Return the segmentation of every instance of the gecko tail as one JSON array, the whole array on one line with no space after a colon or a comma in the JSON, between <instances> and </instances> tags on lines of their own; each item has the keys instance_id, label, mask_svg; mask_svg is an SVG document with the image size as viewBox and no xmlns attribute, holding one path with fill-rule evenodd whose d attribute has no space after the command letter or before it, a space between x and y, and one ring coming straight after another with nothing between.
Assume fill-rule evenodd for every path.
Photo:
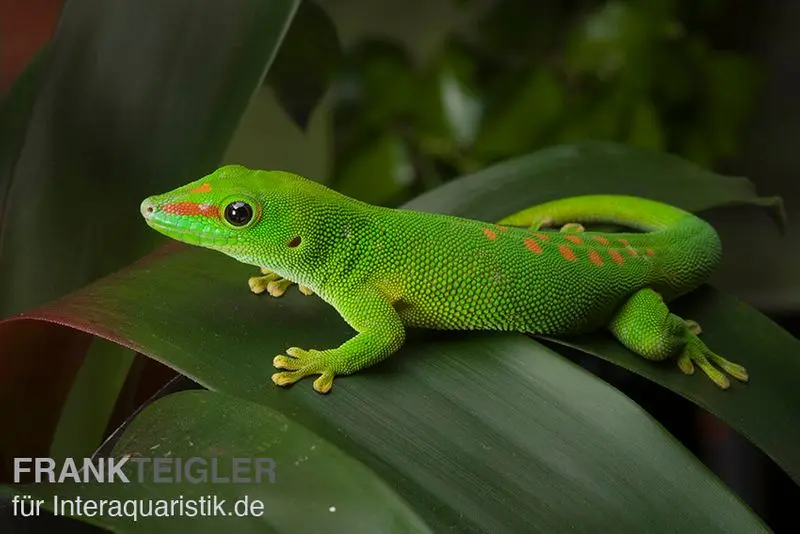
<instances>
[{"instance_id":1,"label":"gecko tail","mask_svg":"<svg viewBox=\"0 0 800 534\"><path fill-rule=\"evenodd\" d=\"M499 224L513 226L528 227L538 222L546 226L561 226L571 223L594 224L609 224L622 226L641 231L648 232L666 229L689 217L697 219L694 215L682 209L656 201L638 197L618 195L587 195L554 200L530 207L502 219Z\"/></svg>"}]
</instances>

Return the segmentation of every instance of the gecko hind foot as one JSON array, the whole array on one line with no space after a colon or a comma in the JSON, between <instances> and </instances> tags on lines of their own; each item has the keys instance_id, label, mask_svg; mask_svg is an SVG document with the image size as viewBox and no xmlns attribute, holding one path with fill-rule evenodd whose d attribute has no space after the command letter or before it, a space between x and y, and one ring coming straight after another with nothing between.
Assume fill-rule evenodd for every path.
<instances>
[{"instance_id":1,"label":"gecko hind foot","mask_svg":"<svg viewBox=\"0 0 800 534\"><path fill-rule=\"evenodd\" d=\"M689 319L684 319L684 323L691 333L698 335L702 333L702 329L699 323L693 320Z\"/></svg>"},{"instance_id":2,"label":"gecko hind foot","mask_svg":"<svg viewBox=\"0 0 800 534\"><path fill-rule=\"evenodd\" d=\"M687 335L688 339L686 344L677 361L679 369L685 374L690 375L694 373L695 364L716 384L723 389L727 389L730 385L730 381L715 365L738 380L746 383L750 379L747 371L743 366L733 363L712 351L694 334L689 326L690 331Z\"/></svg>"},{"instance_id":3,"label":"gecko hind foot","mask_svg":"<svg viewBox=\"0 0 800 534\"><path fill-rule=\"evenodd\" d=\"M295 347L286 350L286 355L278 355L273 360L273 366L284 371L272 375L272 380L276 385L283 386L290 385L310 375L320 375L313 383L313 388L320 393L328 393L332 388L334 378L337 374L331 364L329 355L325 351L312 350L306 350Z\"/></svg>"},{"instance_id":4,"label":"gecko hind foot","mask_svg":"<svg viewBox=\"0 0 800 534\"><path fill-rule=\"evenodd\" d=\"M695 364L718 386L723 389L730 388L730 381L725 373L743 382L747 382L749 377L746 369L742 366L729 361L712 351L698 336L701 329L696 321L686 320L670 312L661 295L649 287L637 291L622 304L609 324L609 329L616 338L630 350L647 359L655 361L663 361L676 356L678 369L688 375L694 374Z\"/></svg>"}]
</instances>

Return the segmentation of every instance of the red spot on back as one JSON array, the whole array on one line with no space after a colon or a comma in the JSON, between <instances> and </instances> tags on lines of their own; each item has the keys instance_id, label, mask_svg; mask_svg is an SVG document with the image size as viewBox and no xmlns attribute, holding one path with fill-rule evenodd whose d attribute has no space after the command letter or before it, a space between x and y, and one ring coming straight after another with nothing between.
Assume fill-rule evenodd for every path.
<instances>
[{"instance_id":1,"label":"red spot on back","mask_svg":"<svg viewBox=\"0 0 800 534\"><path fill-rule=\"evenodd\" d=\"M604 245L608 245L609 243L608 239L607 239L604 237L597 235L591 237L593 239L600 243Z\"/></svg>"},{"instance_id":2,"label":"red spot on back","mask_svg":"<svg viewBox=\"0 0 800 534\"><path fill-rule=\"evenodd\" d=\"M495 240L497 237L495 233L491 230L487 228L484 228L483 231L486 236L489 240Z\"/></svg>"},{"instance_id":3,"label":"red spot on back","mask_svg":"<svg viewBox=\"0 0 800 534\"><path fill-rule=\"evenodd\" d=\"M190 193L206 193L211 191L212 189L211 184L207 182L206 182L201 185L191 190L190 189Z\"/></svg>"},{"instance_id":4,"label":"red spot on back","mask_svg":"<svg viewBox=\"0 0 800 534\"><path fill-rule=\"evenodd\" d=\"M592 249L590 249L588 253L588 256L591 262L599 266L605 265L602 259L596 250Z\"/></svg>"},{"instance_id":5,"label":"red spot on back","mask_svg":"<svg viewBox=\"0 0 800 534\"><path fill-rule=\"evenodd\" d=\"M506 232L509 230L505 227L500 225L495 225L495 228L500 231L502 232Z\"/></svg>"},{"instance_id":6,"label":"red spot on back","mask_svg":"<svg viewBox=\"0 0 800 534\"><path fill-rule=\"evenodd\" d=\"M609 255L613 260L613 261L619 265L623 263L624 259L621 254L620 254L614 250L608 250Z\"/></svg>"},{"instance_id":7,"label":"red spot on back","mask_svg":"<svg viewBox=\"0 0 800 534\"><path fill-rule=\"evenodd\" d=\"M655 255L655 251L651 248L646 248L645 250L646 254L650 256L654 256Z\"/></svg>"},{"instance_id":8,"label":"red spot on back","mask_svg":"<svg viewBox=\"0 0 800 534\"><path fill-rule=\"evenodd\" d=\"M628 240L627 240L623 238L618 239L618 240L625 248L628 253L632 256L637 256L637 253Z\"/></svg>"},{"instance_id":9,"label":"red spot on back","mask_svg":"<svg viewBox=\"0 0 800 534\"><path fill-rule=\"evenodd\" d=\"M215 205L211 204L203 204L192 202L176 202L174 203L165 204L160 210L164 212L176 215L198 215L215 218L219 218L219 212Z\"/></svg>"},{"instance_id":10,"label":"red spot on back","mask_svg":"<svg viewBox=\"0 0 800 534\"><path fill-rule=\"evenodd\" d=\"M576 257L573 251L569 246L565 245L559 245L559 251L564 258L569 261L575 261Z\"/></svg>"},{"instance_id":11,"label":"red spot on back","mask_svg":"<svg viewBox=\"0 0 800 534\"><path fill-rule=\"evenodd\" d=\"M539 239L543 241L548 241L549 239L549 237L545 234L539 233L535 233L534 236Z\"/></svg>"},{"instance_id":12,"label":"red spot on back","mask_svg":"<svg viewBox=\"0 0 800 534\"><path fill-rule=\"evenodd\" d=\"M579 245L583 243L583 241L579 236L566 234L568 235L566 235L562 236L566 239L574 243Z\"/></svg>"},{"instance_id":13,"label":"red spot on back","mask_svg":"<svg viewBox=\"0 0 800 534\"><path fill-rule=\"evenodd\" d=\"M525 246L534 253L539 254L543 251L540 245L534 240L529 238L525 238L524 241Z\"/></svg>"}]
</instances>

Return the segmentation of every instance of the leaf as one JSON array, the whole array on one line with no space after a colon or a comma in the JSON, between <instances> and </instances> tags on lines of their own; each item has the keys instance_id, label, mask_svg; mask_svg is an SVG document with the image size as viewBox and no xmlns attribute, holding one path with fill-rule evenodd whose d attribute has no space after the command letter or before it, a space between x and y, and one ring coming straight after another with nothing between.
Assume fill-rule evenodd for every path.
<instances>
[{"instance_id":1,"label":"leaf","mask_svg":"<svg viewBox=\"0 0 800 534\"><path fill-rule=\"evenodd\" d=\"M117 400L124 385L135 356L131 351L99 338L94 338L76 375L68 396L59 414L58 426L55 430L49 450L48 456L55 459L89 457L102 442Z\"/></svg>"},{"instance_id":2,"label":"leaf","mask_svg":"<svg viewBox=\"0 0 800 534\"><path fill-rule=\"evenodd\" d=\"M445 156L468 147L474 142L480 123L483 110L483 104L475 81L477 65L468 48L460 43L448 43L427 66L420 76L414 107L414 122L421 145L432 145L430 151L435 155L440 152Z\"/></svg>"},{"instance_id":3,"label":"leaf","mask_svg":"<svg viewBox=\"0 0 800 534\"><path fill-rule=\"evenodd\" d=\"M17 155L24 141L25 135L33 108L36 94L40 80L46 55L46 51L40 51L32 59L7 94L3 95L2 104L0 108L0 220L5 211ZM0 232L0 255L2 252L2 236Z\"/></svg>"},{"instance_id":4,"label":"leaf","mask_svg":"<svg viewBox=\"0 0 800 534\"><path fill-rule=\"evenodd\" d=\"M631 123L629 126L628 141L630 145L638 147L656 150L664 150L664 135L660 119L656 110L652 103L643 99L633 105Z\"/></svg>"},{"instance_id":5,"label":"leaf","mask_svg":"<svg viewBox=\"0 0 800 534\"><path fill-rule=\"evenodd\" d=\"M493 113L488 112L473 149L482 157L495 159L525 152L538 145L556 124L565 111L566 101L564 90L552 71L541 68L533 71L524 82L520 83L508 100Z\"/></svg>"},{"instance_id":6,"label":"leaf","mask_svg":"<svg viewBox=\"0 0 800 534\"><path fill-rule=\"evenodd\" d=\"M224 500L223 511L233 515L191 517L188 513L166 520L161 517L115 517L108 513L98 515L93 522L121 533L186 531L215 533L235 527L235 532L320 532L321 525L328 532L430 532L419 518L387 484L359 462L280 412L229 395L204 391L188 391L167 396L147 407L125 431L113 449L111 457L133 456L123 469L130 483L79 484L72 482L47 486L37 485L22 488L49 499L46 505L52 511L52 494L61 499L144 499L151 502L177 500L179 495L187 511L190 502L213 496L219 501ZM169 473L163 466L156 475L152 460L143 464L141 479L136 458L170 462ZM234 481L233 462L238 462L241 482ZM163 482L178 474L185 479L180 482ZM228 478L230 482L215 482L212 477ZM192 458L197 458L190 469L185 462ZM177 467L176 458L181 460L183 468ZM216 471L209 465L216 461Z\"/></svg>"},{"instance_id":7,"label":"leaf","mask_svg":"<svg viewBox=\"0 0 800 534\"><path fill-rule=\"evenodd\" d=\"M706 379L687 380L677 372L671 362L667 366L644 365L643 359L626 350L611 337L595 335L558 342L603 358L648 378L678 393L719 417L760 447L798 483L800 483L800 427L790 421L796 421L800 410L800 392L796 386L800 377L800 342L768 318L743 303L708 286L704 286L671 306L675 314L698 321L703 329L702 339L720 355L734 355L744 363L752 378L746 386L738 385L725 392L702 382Z\"/></svg>"},{"instance_id":8,"label":"leaf","mask_svg":"<svg viewBox=\"0 0 800 534\"><path fill-rule=\"evenodd\" d=\"M721 176L678 157L649 150L630 147L610 142L588 141L551 147L505 161L419 196L404 206L411 209L444 213L490 221L496 220L534 204L558 198L588 194L625 194L655 199L695 212L715 207L754 205L768 208L768 212L779 224L784 225L786 216L781 199L777 197L758 197L752 182L744 178Z\"/></svg>"},{"instance_id":9,"label":"leaf","mask_svg":"<svg viewBox=\"0 0 800 534\"><path fill-rule=\"evenodd\" d=\"M278 100L283 108L299 127L305 130L308 126L310 118L315 108L325 94L338 73L342 63L343 55L340 42L335 25L322 7L315 1L308 0L300 2L297 12L265 81L269 85L274 89Z\"/></svg>"},{"instance_id":10,"label":"leaf","mask_svg":"<svg viewBox=\"0 0 800 534\"><path fill-rule=\"evenodd\" d=\"M587 15L581 26L574 30L567 42L565 53L565 63L569 71L577 73L591 73L603 79L622 73L627 69L640 75L640 71L647 71L647 62L654 43L669 35L674 24L670 10L648 9L646 5L640 5L619 1L611 1L599 5L596 9Z\"/></svg>"},{"instance_id":11,"label":"leaf","mask_svg":"<svg viewBox=\"0 0 800 534\"><path fill-rule=\"evenodd\" d=\"M249 294L244 282L251 269L205 249L178 247L166 250L29 316L50 321L67 319L72 327L90 330L170 365L212 390L260 403L282 414L361 461L398 493L435 533L455 527L460 531L550 532L568 523L578 530L601 530L611 525L625 531L651 531L665 526L680 531L763 531L757 520L726 487L639 407L615 389L535 341L518 334L479 333L439 335L415 331L402 351L378 366L338 381L331 396L316 395L307 381L285 391L270 384L271 357L294 343L326 348L352 334L335 312L318 298L305 297L294 291L280 299L267 299ZM161 449L182 451L185 421L205 418L206 407L181 411L163 425L179 425L179 440L163 440ZM243 425L255 425L253 432L268 437L251 411L230 411L224 420L243 419ZM286 499L301 499L318 480L309 475L304 485L283 489ZM247 446L248 436L231 431L227 446ZM141 426L150 447L164 429ZM0 323L0 342L16 323ZM39 322L39 329L64 328ZM117 495L107 486L104 495ZM24 491L41 491L38 485Z\"/></svg>"},{"instance_id":12,"label":"leaf","mask_svg":"<svg viewBox=\"0 0 800 534\"><path fill-rule=\"evenodd\" d=\"M370 203L381 204L389 202L413 181L413 170L407 148L399 136L386 135L367 142L342 165L337 178L337 189L348 195Z\"/></svg>"},{"instance_id":13,"label":"leaf","mask_svg":"<svg viewBox=\"0 0 800 534\"><path fill-rule=\"evenodd\" d=\"M356 100L355 121L362 129L381 129L398 118L410 114L413 106L418 81L410 58L405 49L397 43L372 39L365 39L357 44L353 51L349 53L348 66L342 83L344 87L341 97L344 105L338 112L345 116L352 114L350 107Z\"/></svg>"},{"instance_id":14,"label":"leaf","mask_svg":"<svg viewBox=\"0 0 800 534\"><path fill-rule=\"evenodd\" d=\"M7 175L9 187L3 212L0 266L0 315L6 316L56 298L128 263L151 249L157 240L149 229L142 227L137 205L152 191L171 188L216 166L254 90L258 88L296 7L297 0L179 0L167 3L157 0L122 0L114 2L71 0L64 5L56 34L42 57L13 92L31 108L29 120L2 138L0 169ZM38 358L18 360L4 353L0 375L0 399L4 406L20 406L19 410L6 410L0 417L0 428L16 427L21 420L38 421L4 440L2 456L10 457L21 451L45 455L61 406L85 354L90 338L84 336L73 339L61 332L53 338L30 341L41 351ZM19 402L34 390L37 402Z\"/></svg>"},{"instance_id":15,"label":"leaf","mask_svg":"<svg viewBox=\"0 0 800 534\"><path fill-rule=\"evenodd\" d=\"M251 295L244 284L254 270L208 250L173 246L95 284L16 320L0 323L0 352L13 349L8 338L21 345L48 330L63 330L56 323L91 332L148 355L176 369L210 389L258 402L285 414L364 463L390 484L433 529L548 531L568 523L578 530L616 529L636 531L667 530L758 530L739 501L638 407L620 393L532 339L518 334L413 332L405 347L386 362L336 382L333 394L323 397L313 392L307 380L286 391L269 384L271 357L289 346L329 347L353 334L332 309L315 297L302 297L296 290L277 300ZM693 209L740 203L779 205L756 197L749 181L718 176L670 156L604 143L588 143L545 150L492 167L423 196L406 206L490 219L556 196L603 191L648 194ZM729 301L700 293L676 302L677 312L700 321L710 345L758 372L750 384L723 393L701 377L683 377L675 367L620 355L619 345L607 351L608 338L573 340L686 395L709 408L749 437L793 477L800 480L800 438L794 425L800 402L791 383L798 378L797 341L755 311L743 305L732 312ZM762 345L772 353L764 359Z\"/></svg>"}]
</instances>

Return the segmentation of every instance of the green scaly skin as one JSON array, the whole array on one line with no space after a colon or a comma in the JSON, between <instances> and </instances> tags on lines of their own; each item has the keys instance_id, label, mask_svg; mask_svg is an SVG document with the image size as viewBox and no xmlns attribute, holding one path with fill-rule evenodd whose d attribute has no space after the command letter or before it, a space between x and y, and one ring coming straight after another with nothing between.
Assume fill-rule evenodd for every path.
<instances>
[{"instance_id":1,"label":"green scaly skin","mask_svg":"<svg viewBox=\"0 0 800 534\"><path fill-rule=\"evenodd\" d=\"M315 293L335 308L357 334L339 347L323 350L292 348L274 358L274 367L284 370L271 376L276 385L288 385L310 375L319 375L312 385L321 394L330 391L335 376L354 373L386 358L403 346L407 327L464 330L502 330L564 337L606 327L628 349L652 361L676 357L681 371L691 375L696 364L719 386L726 389L730 382L719 369L742 381L748 380L745 369L714 354L697 336L700 326L671 314L665 303L705 282L721 257L721 245L714 229L700 218L674 207L641 198L597 195L556 200L524 210L495 224L443 215L379 207L357 201L307 179L287 172L250 170L240 166L226 166L205 177L167 193L146 198L140 209L150 227L176 240L220 251L242 262L260 267L263 275L249 279L252 292L281 296L293 282L306 294ZM627 233L588 232L577 222L621 224L639 232Z\"/></svg>"}]
</instances>

